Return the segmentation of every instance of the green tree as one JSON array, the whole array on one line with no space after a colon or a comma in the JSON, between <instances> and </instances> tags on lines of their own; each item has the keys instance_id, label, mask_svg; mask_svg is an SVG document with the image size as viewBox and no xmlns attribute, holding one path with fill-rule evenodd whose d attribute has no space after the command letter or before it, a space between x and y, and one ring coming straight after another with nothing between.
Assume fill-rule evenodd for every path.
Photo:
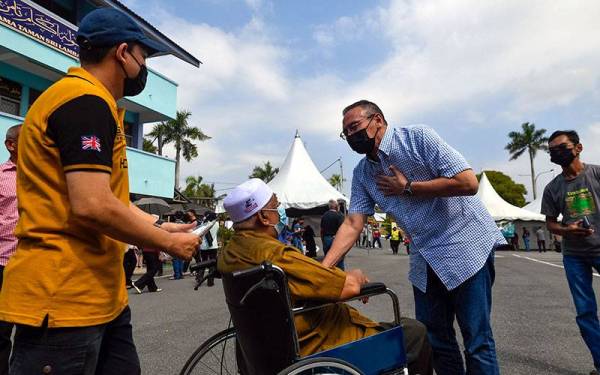
<instances>
[{"instance_id":1,"label":"green tree","mask_svg":"<svg viewBox=\"0 0 600 375\"><path fill-rule=\"evenodd\" d=\"M156 154L158 149L157 148L152 142L151 140L145 137L143 139L143 151L149 152L151 153Z\"/></svg>"},{"instance_id":2,"label":"green tree","mask_svg":"<svg viewBox=\"0 0 600 375\"><path fill-rule=\"evenodd\" d=\"M262 180L266 183L270 182L275 176L279 172L279 168L273 168L269 160L262 166L255 166L249 178L258 178Z\"/></svg>"},{"instance_id":3,"label":"green tree","mask_svg":"<svg viewBox=\"0 0 600 375\"><path fill-rule=\"evenodd\" d=\"M525 195L527 194L527 190L523 184L519 184L512 180L512 178L499 171L485 171L485 173L492 186L503 199L509 203L518 207L522 207L526 204ZM477 177L479 181L482 174L478 174Z\"/></svg>"},{"instance_id":4,"label":"green tree","mask_svg":"<svg viewBox=\"0 0 600 375\"><path fill-rule=\"evenodd\" d=\"M186 161L190 161L198 156L197 146L192 142L195 140L204 141L212 138L204 134L199 128L189 125L188 121L191 116L191 112L184 110L176 112L176 118L162 123L167 127L164 131L163 144L175 143L175 157L176 161L175 174L175 187L179 190L180 186L179 182L181 158L182 156Z\"/></svg>"},{"instance_id":5,"label":"green tree","mask_svg":"<svg viewBox=\"0 0 600 375\"><path fill-rule=\"evenodd\" d=\"M164 140L167 136L167 132L168 128L166 122L160 122L162 123L155 124L152 129L150 133L147 134L148 137L152 139L149 143L154 144L154 141L157 141L157 149L158 155L163 155L163 147L165 144Z\"/></svg>"},{"instance_id":6,"label":"green tree","mask_svg":"<svg viewBox=\"0 0 600 375\"><path fill-rule=\"evenodd\" d=\"M532 190L534 201L537 197L537 192L535 184L536 176L535 178L534 158L539 150L548 150L547 146L548 138L544 136L546 129L540 129L536 130L534 123L525 122L521 125L522 129L522 132L513 131L508 134L508 137L512 140L504 148L509 151L510 156L510 160L515 160L520 157L523 153L527 152L529 154L532 186Z\"/></svg>"},{"instance_id":7,"label":"green tree","mask_svg":"<svg viewBox=\"0 0 600 375\"><path fill-rule=\"evenodd\" d=\"M343 180L340 174L333 174L328 180L331 185L341 192L342 188L342 184L345 180L344 178Z\"/></svg>"},{"instance_id":8,"label":"green tree","mask_svg":"<svg viewBox=\"0 0 600 375\"><path fill-rule=\"evenodd\" d=\"M215 193L214 184L209 184L203 183L203 177L201 176L193 177L195 176L188 176L186 179L186 186L183 192L186 197L191 198L215 198Z\"/></svg>"}]
</instances>

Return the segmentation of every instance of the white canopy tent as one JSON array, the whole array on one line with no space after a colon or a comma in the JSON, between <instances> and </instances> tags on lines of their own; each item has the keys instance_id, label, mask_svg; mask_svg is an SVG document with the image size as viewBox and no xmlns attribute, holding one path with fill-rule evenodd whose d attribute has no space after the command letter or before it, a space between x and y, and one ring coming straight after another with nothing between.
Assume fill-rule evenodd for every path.
<instances>
[{"instance_id":1,"label":"white canopy tent","mask_svg":"<svg viewBox=\"0 0 600 375\"><path fill-rule=\"evenodd\" d=\"M276 176L268 184L277 195L278 199L286 209L308 210L321 206L327 205L329 200L333 199L347 203L350 201L329 183L321 174L313 162L305 148L303 143L297 131L295 137L287 155Z\"/></svg>"},{"instance_id":2,"label":"white canopy tent","mask_svg":"<svg viewBox=\"0 0 600 375\"><path fill-rule=\"evenodd\" d=\"M541 214L541 210L542 196L541 196L524 206L523 208L532 212ZM562 214L560 214L557 219L560 222L562 219Z\"/></svg>"},{"instance_id":3,"label":"white canopy tent","mask_svg":"<svg viewBox=\"0 0 600 375\"><path fill-rule=\"evenodd\" d=\"M483 171L479 184L477 195L481 200L495 221L515 221L519 220L526 221L545 221L545 217L539 213L536 213L513 205L505 201L495 190L484 172Z\"/></svg>"}]
</instances>

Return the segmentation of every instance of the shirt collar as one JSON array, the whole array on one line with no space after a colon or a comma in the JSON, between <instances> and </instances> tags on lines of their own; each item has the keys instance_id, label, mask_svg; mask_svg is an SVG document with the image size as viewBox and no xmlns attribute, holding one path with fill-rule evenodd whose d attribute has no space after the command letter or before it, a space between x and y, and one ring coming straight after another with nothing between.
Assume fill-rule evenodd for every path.
<instances>
[{"instance_id":1,"label":"shirt collar","mask_svg":"<svg viewBox=\"0 0 600 375\"><path fill-rule=\"evenodd\" d=\"M116 109L117 108L117 104L114 98L108 89L94 76L83 68L79 67L72 67L68 69L67 76L71 76L76 77L83 79L100 88L105 94L105 98L112 107Z\"/></svg>"},{"instance_id":2,"label":"shirt collar","mask_svg":"<svg viewBox=\"0 0 600 375\"><path fill-rule=\"evenodd\" d=\"M394 130L391 126L387 125L385 133L381 141L379 146L378 151L384 153L388 157L391 150L393 134Z\"/></svg>"},{"instance_id":3,"label":"shirt collar","mask_svg":"<svg viewBox=\"0 0 600 375\"><path fill-rule=\"evenodd\" d=\"M16 169L16 164L14 163L9 159L4 163L0 164L0 170L5 171L11 170L12 169Z\"/></svg>"}]
</instances>

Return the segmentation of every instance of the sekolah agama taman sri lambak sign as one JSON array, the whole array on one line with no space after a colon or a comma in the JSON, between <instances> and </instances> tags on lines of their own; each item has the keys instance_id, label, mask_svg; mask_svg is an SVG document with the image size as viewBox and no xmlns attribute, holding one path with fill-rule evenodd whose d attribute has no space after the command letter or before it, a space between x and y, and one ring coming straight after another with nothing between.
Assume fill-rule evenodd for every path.
<instances>
[{"instance_id":1,"label":"sekolah agama taman sri lambak sign","mask_svg":"<svg viewBox=\"0 0 600 375\"><path fill-rule=\"evenodd\" d=\"M79 48L76 42L76 27L67 22L52 15L45 14L44 9L32 3L22 0L0 0L0 24L36 40L52 48L77 59Z\"/></svg>"}]
</instances>

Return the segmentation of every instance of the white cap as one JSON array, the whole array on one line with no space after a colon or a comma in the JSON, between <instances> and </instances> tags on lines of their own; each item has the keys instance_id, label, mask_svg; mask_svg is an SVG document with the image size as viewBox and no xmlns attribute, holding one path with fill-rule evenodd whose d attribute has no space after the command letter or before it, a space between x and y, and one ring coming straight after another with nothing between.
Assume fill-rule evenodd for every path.
<instances>
[{"instance_id":1,"label":"white cap","mask_svg":"<svg viewBox=\"0 0 600 375\"><path fill-rule=\"evenodd\" d=\"M255 214L265 206L273 196L273 190L262 180L257 178L253 178L239 185L232 190L223 201L223 205L230 217L232 221L236 223L245 220Z\"/></svg>"}]
</instances>

